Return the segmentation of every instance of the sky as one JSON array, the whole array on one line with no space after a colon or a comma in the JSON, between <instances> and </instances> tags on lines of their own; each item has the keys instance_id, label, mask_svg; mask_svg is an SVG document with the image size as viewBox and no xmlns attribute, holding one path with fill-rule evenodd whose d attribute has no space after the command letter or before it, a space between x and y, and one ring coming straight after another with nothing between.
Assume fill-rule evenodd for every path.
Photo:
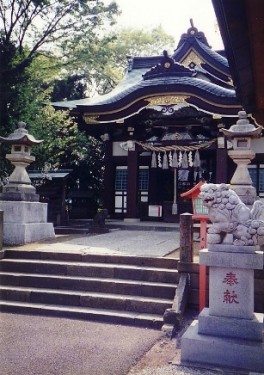
<instances>
[{"instance_id":1,"label":"sky","mask_svg":"<svg viewBox=\"0 0 264 375\"><path fill-rule=\"evenodd\" d=\"M118 17L118 24L121 28L127 26L131 27L151 29L156 26L161 25L166 32L175 38L175 48L182 34L186 32L190 27L190 19L192 18L195 27L200 31L204 32L210 46L216 50L223 49L223 45L219 30L217 25L217 21L211 0L115 0L122 12L122 15Z\"/></svg>"}]
</instances>

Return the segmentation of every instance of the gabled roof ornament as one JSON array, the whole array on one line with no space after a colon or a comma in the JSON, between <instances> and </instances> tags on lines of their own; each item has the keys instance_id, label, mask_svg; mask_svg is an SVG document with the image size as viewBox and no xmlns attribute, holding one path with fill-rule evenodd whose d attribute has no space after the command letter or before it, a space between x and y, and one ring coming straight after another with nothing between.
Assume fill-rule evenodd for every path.
<instances>
[{"instance_id":1,"label":"gabled roof ornament","mask_svg":"<svg viewBox=\"0 0 264 375\"><path fill-rule=\"evenodd\" d=\"M193 19L190 19L190 22L191 26L187 31L187 33L182 34L181 38L178 44L177 49L183 44L189 40L193 39L191 38L195 38L197 39L201 42L207 46L211 48L203 32L198 31L198 30L194 25Z\"/></svg>"},{"instance_id":2,"label":"gabled roof ornament","mask_svg":"<svg viewBox=\"0 0 264 375\"><path fill-rule=\"evenodd\" d=\"M172 75L175 76L187 76L191 77L196 75L195 71L176 62L169 56L167 51L165 49L163 52L163 57L160 63L153 67L148 71L144 74L142 76L144 80L155 78L159 77Z\"/></svg>"}]
</instances>

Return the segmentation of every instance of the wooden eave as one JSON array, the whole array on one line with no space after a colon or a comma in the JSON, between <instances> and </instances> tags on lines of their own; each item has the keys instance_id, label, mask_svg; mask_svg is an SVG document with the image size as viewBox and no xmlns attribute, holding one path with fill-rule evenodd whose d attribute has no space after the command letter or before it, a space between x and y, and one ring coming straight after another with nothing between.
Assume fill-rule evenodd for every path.
<instances>
[{"instance_id":1,"label":"wooden eave","mask_svg":"<svg viewBox=\"0 0 264 375\"><path fill-rule=\"evenodd\" d=\"M171 96L186 97L186 103L206 113L213 114L217 114L221 116L236 117L238 112L241 108L235 97L218 96L213 93L204 92L200 87L191 87L190 91L186 86L179 84L173 86L169 92L169 87L163 86L156 86L154 90L149 90L149 88L141 89L134 93L127 96L118 102L105 105L95 106L77 106L77 111L86 117L91 119L91 122L106 122L115 121L133 116L149 106L149 99L155 97L167 97Z\"/></svg>"},{"instance_id":2,"label":"wooden eave","mask_svg":"<svg viewBox=\"0 0 264 375\"><path fill-rule=\"evenodd\" d=\"M254 116L259 124L264 125L264 71L263 67L264 51L264 7L263 0L212 0L213 4L218 21L230 68L238 98L247 113Z\"/></svg>"}]
</instances>

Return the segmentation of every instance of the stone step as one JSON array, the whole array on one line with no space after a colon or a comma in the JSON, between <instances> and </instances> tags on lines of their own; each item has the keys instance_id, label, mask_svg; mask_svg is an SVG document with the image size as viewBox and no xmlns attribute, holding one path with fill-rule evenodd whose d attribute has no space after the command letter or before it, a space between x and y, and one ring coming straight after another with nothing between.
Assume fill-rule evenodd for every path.
<instances>
[{"instance_id":1,"label":"stone step","mask_svg":"<svg viewBox=\"0 0 264 375\"><path fill-rule=\"evenodd\" d=\"M106 255L34 250L7 250L4 259L0 260L0 277L1 281L0 294L0 310L16 313L38 314L110 322L117 324L131 324L156 328L161 328L163 321L163 315L166 309L172 306L178 282L177 259L171 258L159 258Z\"/></svg>"},{"instance_id":2,"label":"stone step","mask_svg":"<svg viewBox=\"0 0 264 375\"><path fill-rule=\"evenodd\" d=\"M159 296L163 298L173 300L176 291L177 283L146 282L146 281L129 280L109 278L82 277L58 275L32 274L24 274L18 273L0 272L1 285L9 286L15 286L39 288L45 288L65 290L72 290L87 291L103 293L123 294L147 297L152 297Z\"/></svg>"},{"instance_id":3,"label":"stone step","mask_svg":"<svg viewBox=\"0 0 264 375\"><path fill-rule=\"evenodd\" d=\"M133 296L117 294L102 293L73 291L71 290L61 290L32 288L18 287L0 286L0 299L8 301L16 301L28 303L74 306L100 309L104 308L104 309L142 313L155 314L163 315L164 311L171 306L171 300L161 298Z\"/></svg>"},{"instance_id":4,"label":"stone step","mask_svg":"<svg viewBox=\"0 0 264 375\"><path fill-rule=\"evenodd\" d=\"M62 252L64 251L56 252L52 251L22 250L10 250L5 250L5 259L27 259L50 260L70 261L83 262L107 263L113 264L115 263L120 264L135 265L142 266L163 268L172 269L176 270L178 265L178 258L162 257L152 257L136 256L125 255L91 254L84 253Z\"/></svg>"},{"instance_id":5,"label":"stone step","mask_svg":"<svg viewBox=\"0 0 264 375\"><path fill-rule=\"evenodd\" d=\"M121 311L104 309L96 309L83 307L55 305L41 304L0 300L0 308L1 312L19 313L26 314L32 314L48 316L66 317L68 318L89 320L119 324L123 324L139 326L155 329L160 329L163 324L163 318L161 315Z\"/></svg>"},{"instance_id":6,"label":"stone step","mask_svg":"<svg viewBox=\"0 0 264 375\"><path fill-rule=\"evenodd\" d=\"M178 282L178 277L177 270L168 269L155 267L155 268L122 264L100 263L78 262L46 260L24 259L7 259L3 258L0 263L0 271L9 272L32 273L50 274L74 276L113 278L135 280L149 281L153 282L174 283Z\"/></svg>"}]
</instances>

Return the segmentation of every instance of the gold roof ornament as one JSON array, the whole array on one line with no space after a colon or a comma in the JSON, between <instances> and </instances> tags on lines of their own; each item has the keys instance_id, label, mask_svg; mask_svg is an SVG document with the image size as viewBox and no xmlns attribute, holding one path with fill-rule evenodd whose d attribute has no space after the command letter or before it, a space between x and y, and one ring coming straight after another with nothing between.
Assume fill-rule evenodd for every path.
<instances>
[{"instance_id":1,"label":"gold roof ornament","mask_svg":"<svg viewBox=\"0 0 264 375\"><path fill-rule=\"evenodd\" d=\"M194 64L196 66L201 66L201 64L205 62L193 49L191 49L184 58L179 62L185 66L190 67L190 66L193 68L192 64Z\"/></svg>"},{"instance_id":2,"label":"gold roof ornament","mask_svg":"<svg viewBox=\"0 0 264 375\"><path fill-rule=\"evenodd\" d=\"M100 123L99 122L98 120L99 116L96 116L84 115L83 117L86 124Z\"/></svg>"},{"instance_id":3,"label":"gold roof ornament","mask_svg":"<svg viewBox=\"0 0 264 375\"><path fill-rule=\"evenodd\" d=\"M150 103L147 106L147 107L152 106L159 106L166 105L164 106L179 104L184 104L188 105L187 101L185 100L189 98L189 96L181 95L165 95L161 96L151 97L144 99Z\"/></svg>"}]
</instances>

